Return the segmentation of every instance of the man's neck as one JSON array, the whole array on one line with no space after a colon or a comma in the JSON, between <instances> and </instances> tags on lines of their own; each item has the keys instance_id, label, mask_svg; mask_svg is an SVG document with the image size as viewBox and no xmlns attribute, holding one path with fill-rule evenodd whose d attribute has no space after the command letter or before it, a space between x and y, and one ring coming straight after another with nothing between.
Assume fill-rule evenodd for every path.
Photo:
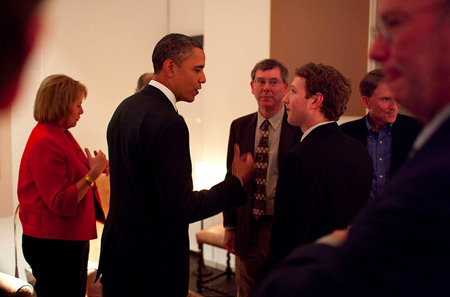
<instances>
[{"instance_id":1,"label":"man's neck","mask_svg":"<svg viewBox=\"0 0 450 297\"><path fill-rule=\"evenodd\" d=\"M316 128L322 125L323 125L331 123L335 123L336 122L332 121L326 120L328 121L322 121L312 126L311 126L307 129L303 131L304 130L302 130L304 134L302 136L301 141L308 136L308 134Z\"/></svg>"},{"instance_id":2,"label":"man's neck","mask_svg":"<svg viewBox=\"0 0 450 297\"><path fill-rule=\"evenodd\" d=\"M383 122L374 121L371 117L369 112L368 117L369 123L372 128L377 132L378 132L388 123L381 123Z\"/></svg>"},{"instance_id":3,"label":"man's neck","mask_svg":"<svg viewBox=\"0 0 450 297\"><path fill-rule=\"evenodd\" d=\"M305 123L303 123L300 127L303 133L312 127L324 122L329 122L330 120L325 117L322 113L318 113L320 114L316 114L314 117L310 117L309 121Z\"/></svg>"},{"instance_id":4,"label":"man's neck","mask_svg":"<svg viewBox=\"0 0 450 297\"><path fill-rule=\"evenodd\" d=\"M259 112L267 119L271 118L273 116L279 112L283 106L282 104L272 109L269 109L259 108Z\"/></svg>"},{"instance_id":5,"label":"man's neck","mask_svg":"<svg viewBox=\"0 0 450 297\"><path fill-rule=\"evenodd\" d=\"M167 77L161 74L155 74L153 80L158 82L163 85L167 88L172 92L174 92L173 91L168 81Z\"/></svg>"}]
</instances>

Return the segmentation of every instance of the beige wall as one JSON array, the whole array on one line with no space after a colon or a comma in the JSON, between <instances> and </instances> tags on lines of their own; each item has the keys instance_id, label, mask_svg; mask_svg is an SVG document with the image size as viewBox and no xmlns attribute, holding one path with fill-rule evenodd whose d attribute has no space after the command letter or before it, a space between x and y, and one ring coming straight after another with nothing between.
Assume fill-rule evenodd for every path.
<instances>
[{"instance_id":1,"label":"beige wall","mask_svg":"<svg viewBox=\"0 0 450 297\"><path fill-rule=\"evenodd\" d=\"M11 114L9 110L0 113L0 180L0 217L10 216L13 212L13 200L11 199L13 190L12 185L12 178L11 145Z\"/></svg>"},{"instance_id":2,"label":"beige wall","mask_svg":"<svg viewBox=\"0 0 450 297\"><path fill-rule=\"evenodd\" d=\"M204 183L198 183L207 188L222 180L226 172L226 156L230 125L234 119L257 110L256 100L251 93L250 82L250 71L259 60L269 57L270 33L270 0L204 0L204 34L206 58L205 72L207 81L203 87L200 95L193 104L179 104L180 108L187 108L198 117L194 121L188 121L191 137L192 160L194 164L199 161L206 164L205 176L201 178ZM219 259L219 263L225 264L226 252L222 249L207 247L204 251L206 262L211 265L208 260ZM195 234L200 228L200 223L190 224L191 250L196 250ZM204 221L205 227L223 223L221 214ZM234 257L230 260L234 263Z\"/></svg>"},{"instance_id":3,"label":"beige wall","mask_svg":"<svg viewBox=\"0 0 450 297\"><path fill-rule=\"evenodd\" d=\"M307 62L314 62L328 64L333 66L351 79L353 91L345 116L361 116L365 114L365 110L361 102L358 89L359 81L367 71L367 58L369 23L369 0L342 0L338 1L322 0L307 1L277 0L272 0L271 7L271 56L284 62L289 69L291 82L296 69Z\"/></svg>"}]
</instances>

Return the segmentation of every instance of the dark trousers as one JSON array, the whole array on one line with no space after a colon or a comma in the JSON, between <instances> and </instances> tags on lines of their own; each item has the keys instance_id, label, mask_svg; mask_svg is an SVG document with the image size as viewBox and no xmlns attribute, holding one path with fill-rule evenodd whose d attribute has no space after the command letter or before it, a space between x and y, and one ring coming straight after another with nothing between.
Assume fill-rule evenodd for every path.
<instances>
[{"instance_id":1,"label":"dark trousers","mask_svg":"<svg viewBox=\"0 0 450 297\"><path fill-rule=\"evenodd\" d=\"M89 241L74 241L34 238L24 234L22 242L23 253L26 260L31 267L36 281L35 289L38 297L59 297L63 296L70 297L84 297L86 292L87 270L87 266L89 251Z\"/></svg>"},{"instance_id":2,"label":"dark trousers","mask_svg":"<svg viewBox=\"0 0 450 297\"><path fill-rule=\"evenodd\" d=\"M264 220L265 216L256 221L252 221L252 226L246 254L240 257L235 258L236 285L237 289L237 297L250 297L254 296L255 291L258 281L259 273L266 263L269 251L272 226L272 220Z\"/></svg>"}]
</instances>

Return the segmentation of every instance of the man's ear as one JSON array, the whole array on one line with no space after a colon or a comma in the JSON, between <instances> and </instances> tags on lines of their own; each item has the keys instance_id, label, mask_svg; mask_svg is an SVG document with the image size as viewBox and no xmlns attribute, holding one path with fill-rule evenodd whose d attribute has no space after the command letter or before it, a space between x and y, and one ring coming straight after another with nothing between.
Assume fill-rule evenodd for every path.
<instances>
[{"instance_id":1,"label":"man's ear","mask_svg":"<svg viewBox=\"0 0 450 297\"><path fill-rule=\"evenodd\" d=\"M367 96L363 96L362 98L362 102L365 107L365 108L369 110L370 108L369 98Z\"/></svg>"},{"instance_id":2,"label":"man's ear","mask_svg":"<svg viewBox=\"0 0 450 297\"><path fill-rule=\"evenodd\" d=\"M251 89L252 94L254 95L254 91L253 90L254 86L254 82L253 79L250 83Z\"/></svg>"},{"instance_id":3,"label":"man's ear","mask_svg":"<svg viewBox=\"0 0 450 297\"><path fill-rule=\"evenodd\" d=\"M323 95L319 92L315 94L314 94L311 99L313 100L311 106L311 108L315 109L320 107L323 101Z\"/></svg>"},{"instance_id":4,"label":"man's ear","mask_svg":"<svg viewBox=\"0 0 450 297\"><path fill-rule=\"evenodd\" d=\"M173 60L171 59L167 59L163 64L163 68L162 70L164 73L166 77L172 78L174 75L174 70L175 64Z\"/></svg>"},{"instance_id":5,"label":"man's ear","mask_svg":"<svg viewBox=\"0 0 450 297\"><path fill-rule=\"evenodd\" d=\"M286 95L289 88L289 84L285 84L283 81L283 94Z\"/></svg>"}]
</instances>

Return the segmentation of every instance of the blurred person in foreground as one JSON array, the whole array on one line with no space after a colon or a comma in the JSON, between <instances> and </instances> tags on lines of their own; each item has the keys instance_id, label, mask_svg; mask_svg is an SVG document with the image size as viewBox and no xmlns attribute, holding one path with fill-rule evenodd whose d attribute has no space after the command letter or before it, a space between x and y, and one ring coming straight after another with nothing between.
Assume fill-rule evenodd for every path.
<instances>
[{"instance_id":1,"label":"blurred person in foreground","mask_svg":"<svg viewBox=\"0 0 450 297\"><path fill-rule=\"evenodd\" d=\"M40 19L39 7L42 1L36 0L2 0L0 3L0 93L0 110L8 108L11 104L19 87L20 78L27 58L31 51L37 38Z\"/></svg>"},{"instance_id":2,"label":"blurred person in foreground","mask_svg":"<svg viewBox=\"0 0 450 297\"><path fill-rule=\"evenodd\" d=\"M35 289L38 296L85 296L88 257L89 251L89 240L97 238L96 229L96 219L104 223L105 219L95 181L103 172L108 170L108 162L104 153L94 151L95 156L86 148L86 156L68 129L75 127L83 112L82 103L88 94L85 86L65 75L51 75L43 80L37 93L34 109L34 117L38 123L32 131L25 148L20 165L18 184L18 197L20 205L19 215L23 228L23 239L22 244L24 257L31 267L36 281Z\"/></svg>"},{"instance_id":3,"label":"blurred person in foreground","mask_svg":"<svg viewBox=\"0 0 450 297\"><path fill-rule=\"evenodd\" d=\"M251 154L240 155L239 146L235 146L235 157L233 163L233 174L209 190L193 191L192 172L189 145L189 131L184 119L178 114L176 103L180 101L193 102L206 78L203 70L205 66L205 54L200 43L185 35L173 33L164 37L155 46L152 57L155 76L144 89L125 99L117 108L109 123L107 135L111 168L111 192L110 209L102 237L102 243L98 275L102 275L103 292L105 297L141 296L142 286L130 286L130 284L146 284L151 296L177 296L184 297L188 295L189 275L189 223L209 217L244 201L244 185L253 175L255 167Z\"/></svg>"},{"instance_id":4,"label":"blurred person in foreground","mask_svg":"<svg viewBox=\"0 0 450 297\"><path fill-rule=\"evenodd\" d=\"M346 236L328 236L317 243L297 248L266 278L259 290L259 296L448 296L450 291L450 95L450 0L378 0L376 35L369 52L370 57L382 64L388 86L399 103L416 115L425 125L412 146L410 157L397 172L386 187L383 195L377 197L368 210L361 212Z\"/></svg>"}]
</instances>

